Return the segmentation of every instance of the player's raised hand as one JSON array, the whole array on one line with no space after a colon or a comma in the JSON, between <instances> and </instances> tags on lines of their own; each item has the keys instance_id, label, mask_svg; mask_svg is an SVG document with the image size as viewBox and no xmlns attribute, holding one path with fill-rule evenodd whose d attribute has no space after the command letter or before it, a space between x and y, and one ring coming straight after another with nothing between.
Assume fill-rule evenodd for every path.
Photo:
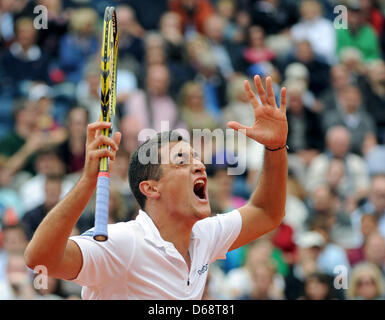
<instances>
[{"instance_id":1,"label":"player's raised hand","mask_svg":"<svg viewBox=\"0 0 385 320\"><path fill-rule=\"evenodd\" d=\"M83 172L83 176L87 178L96 183L99 170L99 159L105 157L109 157L111 162L110 167L115 158L116 153L121 139L121 133L116 131L112 138L100 134L101 130L108 128L112 125L110 122L106 122L98 121L88 125L87 129L86 152L86 158ZM111 147L109 148L99 148L104 145Z\"/></svg>"},{"instance_id":2,"label":"player's raised hand","mask_svg":"<svg viewBox=\"0 0 385 320\"><path fill-rule=\"evenodd\" d=\"M248 81L246 79L244 84L246 93L251 104L254 110L254 115L255 119L253 125L249 127L241 124L235 121L228 122L228 126L233 129L238 131L241 130L250 138L264 145L270 149L278 149L286 144L288 129L286 114L286 88L282 87L281 92L280 106L278 109L276 102L273 89L271 76L266 78L266 92L262 83L261 79L257 74L254 78L255 85L261 102L260 104L255 94L252 90Z\"/></svg>"}]
</instances>

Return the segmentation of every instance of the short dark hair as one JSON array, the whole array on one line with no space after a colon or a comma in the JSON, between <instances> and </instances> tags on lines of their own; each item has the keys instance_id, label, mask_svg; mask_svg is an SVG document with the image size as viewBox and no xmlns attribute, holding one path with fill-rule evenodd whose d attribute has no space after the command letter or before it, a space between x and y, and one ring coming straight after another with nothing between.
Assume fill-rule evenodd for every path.
<instances>
[{"instance_id":1,"label":"short dark hair","mask_svg":"<svg viewBox=\"0 0 385 320\"><path fill-rule=\"evenodd\" d=\"M162 132L144 142L135 150L130 159L128 174L129 183L133 194L138 203L143 210L145 206L146 198L140 190L139 185L142 181L151 180L158 181L161 177L161 164L159 152L158 153L158 158L155 164L151 162L144 164L140 161L139 156L140 152L146 152L146 156L150 156L150 151L155 146L157 146L157 151L167 143L173 142L186 141L180 133L174 130L172 131L168 131Z\"/></svg>"}]
</instances>

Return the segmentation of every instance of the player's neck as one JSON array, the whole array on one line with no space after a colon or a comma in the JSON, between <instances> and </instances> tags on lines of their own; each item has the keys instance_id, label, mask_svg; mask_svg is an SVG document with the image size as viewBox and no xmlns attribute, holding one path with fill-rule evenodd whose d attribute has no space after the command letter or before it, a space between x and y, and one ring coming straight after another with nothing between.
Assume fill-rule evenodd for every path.
<instances>
[{"instance_id":1,"label":"player's neck","mask_svg":"<svg viewBox=\"0 0 385 320\"><path fill-rule=\"evenodd\" d=\"M188 265L190 265L188 250L190 245L192 228L195 223L188 222L180 216L175 214L170 214L169 212L161 210L159 207L155 211L148 208L146 211L153 221L159 232L163 240L173 243L175 247L185 260Z\"/></svg>"}]
</instances>

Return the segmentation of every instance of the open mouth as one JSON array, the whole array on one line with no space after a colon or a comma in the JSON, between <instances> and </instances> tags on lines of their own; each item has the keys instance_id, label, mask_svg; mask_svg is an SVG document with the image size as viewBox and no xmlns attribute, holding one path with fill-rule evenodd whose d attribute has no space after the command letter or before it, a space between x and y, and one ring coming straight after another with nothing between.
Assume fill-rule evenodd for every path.
<instances>
[{"instance_id":1,"label":"open mouth","mask_svg":"<svg viewBox=\"0 0 385 320\"><path fill-rule=\"evenodd\" d=\"M201 200L207 200L206 197L206 179L204 178L199 178L195 180L193 190L195 195Z\"/></svg>"}]
</instances>

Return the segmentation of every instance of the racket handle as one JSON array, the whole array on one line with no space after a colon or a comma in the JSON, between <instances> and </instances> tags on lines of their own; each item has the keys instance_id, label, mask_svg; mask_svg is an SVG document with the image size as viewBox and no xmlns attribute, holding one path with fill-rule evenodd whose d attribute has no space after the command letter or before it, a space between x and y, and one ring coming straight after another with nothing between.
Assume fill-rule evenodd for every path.
<instances>
[{"instance_id":1,"label":"racket handle","mask_svg":"<svg viewBox=\"0 0 385 320\"><path fill-rule=\"evenodd\" d=\"M107 226L108 224L109 198L110 188L110 181L109 174L105 172L101 172L98 176L97 182L96 193L95 221L95 225L93 237L96 241L106 241L108 238Z\"/></svg>"}]
</instances>

